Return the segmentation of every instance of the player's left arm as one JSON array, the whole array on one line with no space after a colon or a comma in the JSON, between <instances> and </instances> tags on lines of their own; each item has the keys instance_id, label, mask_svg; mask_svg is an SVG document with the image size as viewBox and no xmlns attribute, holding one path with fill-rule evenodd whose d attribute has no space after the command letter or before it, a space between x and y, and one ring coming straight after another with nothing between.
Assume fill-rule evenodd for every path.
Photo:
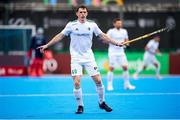
<instances>
[{"instance_id":1,"label":"player's left arm","mask_svg":"<svg viewBox=\"0 0 180 120\"><path fill-rule=\"evenodd\" d=\"M122 46L122 42L119 42L111 38L106 34L100 30L100 29L97 25L95 22L93 25L93 31L97 37L98 35L102 41L103 39L103 42L108 43L110 43L117 46Z\"/></svg>"},{"instance_id":2,"label":"player's left arm","mask_svg":"<svg viewBox=\"0 0 180 120\"><path fill-rule=\"evenodd\" d=\"M119 42L111 38L106 34L105 33L102 33L98 36L106 43L110 43L117 46L122 46L122 42Z\"/></svg>"},{"instance_id":3,"label":"player's left arm","mask_svg":"<svg viewBox=\"0 0 180 120\"><path fill-rule=\"evenodd\" d=\"M162 54L160 50L158 49L156 49L156 54L161 56Z\"/></svg>"}]
</instances>

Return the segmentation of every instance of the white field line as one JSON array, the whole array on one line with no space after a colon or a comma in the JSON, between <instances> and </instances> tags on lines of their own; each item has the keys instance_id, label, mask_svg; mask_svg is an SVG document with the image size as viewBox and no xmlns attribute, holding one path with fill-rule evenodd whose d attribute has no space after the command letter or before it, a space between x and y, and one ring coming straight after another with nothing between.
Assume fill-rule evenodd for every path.
<instances>
[{"instance_id":1,"label":"white field line","mask_svg":"<svg viewBox=\"0 0 180 120\"><path fill-rule=\"evenodd\" d=\"M104 95L109 96L157 96L172 95L180 95L180 93L176 92L178 93L107 93ZM62 97L65 96L63 97L70 96L74 96L74 94L0 94L0 97L49 97L53 96L51 97L62 96ZM95 93L87 93L83 94L83 96L97 96L97 94Z\"/></svg>"}]
</instances>

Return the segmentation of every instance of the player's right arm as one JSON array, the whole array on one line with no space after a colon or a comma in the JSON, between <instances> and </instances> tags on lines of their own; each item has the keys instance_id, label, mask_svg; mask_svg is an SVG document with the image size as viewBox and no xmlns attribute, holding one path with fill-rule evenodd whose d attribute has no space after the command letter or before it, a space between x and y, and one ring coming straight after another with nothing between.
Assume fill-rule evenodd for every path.
<instances>
[{"instance_id":1,"label":"player's right arm","mask_svg":"<svg viewBox=\"0 0 180 120\"><path fill-rule=\"evenodd\" d=\"M68 36L71 32L71 22L69 22L62 31L51 39L48 43L37 48L37 49L41 49L39 50L43 53L45 49L46 49L50 46L58 42L64 38L64 36Z\"/></svg>"},{"instance_id":2,"label":"player's right arm","mask_svg":"<svg viewBox=\"0 0 180 120\"><path fill-rule=\"evenodd\" d=\"M37 49L41 49L40 50L43 54L45 49L46 49L50 46L56 43L64 38L64 34L62 33L60 33L55 36L46 44L38 47Z\"/></svg>"}]
</instances>

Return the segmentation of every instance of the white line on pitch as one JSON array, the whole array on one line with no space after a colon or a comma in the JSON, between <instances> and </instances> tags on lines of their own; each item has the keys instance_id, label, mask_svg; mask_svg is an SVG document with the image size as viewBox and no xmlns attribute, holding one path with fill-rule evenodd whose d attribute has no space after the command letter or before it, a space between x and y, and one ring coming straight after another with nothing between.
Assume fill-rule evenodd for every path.
<instances>
[{"instance_id":1,"label":"white line on pitch","mask_svg":"<svg viewBox=\"0 0 180 120\"><path fill-rule=\"evenodd\" d=\"M162 95L160 96L165 95L180 95L180 93L107 93L104 95L109 96L158 96ZM42 97L55 96L53 97L60 96L74 96L74 94L0 94L0 97ZM94 93L87 93L83 94L83 96L95 96L98 94Z\"/></svg>"}]
</instances>

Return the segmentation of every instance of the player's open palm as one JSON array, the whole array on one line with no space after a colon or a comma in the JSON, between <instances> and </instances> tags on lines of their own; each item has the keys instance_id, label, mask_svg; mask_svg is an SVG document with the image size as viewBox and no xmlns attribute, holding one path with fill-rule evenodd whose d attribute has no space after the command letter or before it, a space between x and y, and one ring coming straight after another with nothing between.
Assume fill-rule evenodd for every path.
<instances>
[{"instance_id":1,"label":"player's open palm","mask_svg":"<svg viewBox=\"0 0 180 120\"><path fill-rule=\"evenodd\" d=\"M40 49L40 52L43 53L44 53L45 49L49 48L48 47L47 45L43 45L41 46L40 46L36 49Z\"/></svg>"}]
</instances>

